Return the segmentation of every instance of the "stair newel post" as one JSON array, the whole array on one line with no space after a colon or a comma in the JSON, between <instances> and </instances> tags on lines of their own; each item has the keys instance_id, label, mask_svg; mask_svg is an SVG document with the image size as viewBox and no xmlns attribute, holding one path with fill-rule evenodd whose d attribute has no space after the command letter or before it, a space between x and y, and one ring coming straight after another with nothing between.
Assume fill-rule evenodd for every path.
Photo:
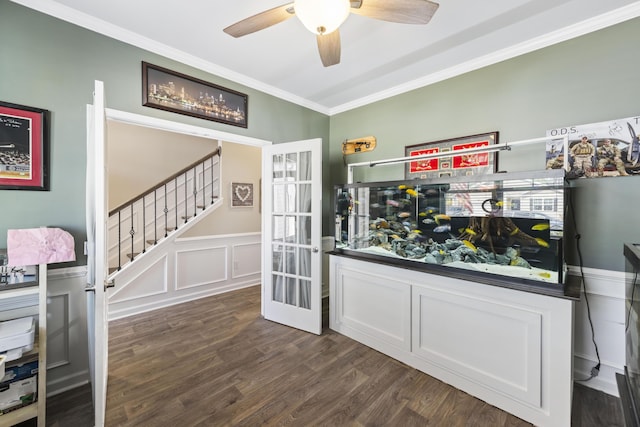
<instances>
[{"instance_id":1,"label":"stair newel post","mask_svg":"<svg viewBox=\"0 0 640 427\"><path fill-rule=\"evenodd\" d=\"M121 246L122 239L121 238L121 228L122 224L121 219L121 210L119 210L118 213L118 231L117 235L118 243L118 270L120 270L122 265L121 258L122 251Z\"/></svg>"},{"instance_id":2,"label":"stair newel post","mask_svg":"<svg viewBox=\"0 0 640 427\"><path fill-rule=\"evenodd\" d=\"M135 258L134 245L134 237L135 233L134 224L134 211L133 204L134 206L133 202L130 206L130 229L129 233L131 237L131 255L130 259L132 260Z\"/></svg>"},{"instance_id":3,"label":"stair newel post","mask_svg":"<svg viewBox=\"0 0 640 427\"><path fill-rule=\"evenodd\" d=\"M165 232L164 237L168 237L168 207L167 202L168 204L167 184L165 184L164 187L164 208L165 228Z\"/></svg>"},{"instance_id":4,"label":"stair newel post","mask_svg":"<svg viewBox=\"0 0 640 427\"><path fill-rule=\"evenodd\" d=\"M146 249L146 210L145 195L143 195L142 200L142 230L143 234L142 239L142 247L143 245L142 253L145 253Z\"/></svg>"}]
</instances>

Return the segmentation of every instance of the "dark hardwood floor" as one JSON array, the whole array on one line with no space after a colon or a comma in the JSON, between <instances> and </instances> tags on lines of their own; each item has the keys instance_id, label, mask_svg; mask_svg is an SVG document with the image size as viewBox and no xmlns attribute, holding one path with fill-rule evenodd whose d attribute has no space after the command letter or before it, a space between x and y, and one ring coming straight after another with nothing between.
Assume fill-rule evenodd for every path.
<instances>
[{"instance_id":1,"label":"dark hardwood floor","mask_svg":"<svg viewBox=\"0 0 640 427\"><path fill-rule=\"evenodd\" d=\"M110 327L110 363L106 426L261 426L265 425L328 426L529 426L526 422L382 354L328 329L320 337L264 320L260 316L260 288L252 287L111 322ZM581 385L575 385L571 425L579 427L624 426L619 399ZM48 426L92 426L89 386L67 398L65 394L48 399Z\"/></svg>"}]
</instances>

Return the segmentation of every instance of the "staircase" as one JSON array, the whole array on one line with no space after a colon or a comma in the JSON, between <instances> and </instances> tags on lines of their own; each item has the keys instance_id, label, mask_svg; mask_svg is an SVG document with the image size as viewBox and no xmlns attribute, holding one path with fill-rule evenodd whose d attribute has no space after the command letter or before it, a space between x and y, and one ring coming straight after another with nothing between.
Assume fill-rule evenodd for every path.
<instances>
[{"instance_id":1,"label":"staircase","mask_svg":"<svg viewBox=\"0 0 640 427\"><path fill-rule=\"evenodd\" d=\"M139 259L152 251L157 251L167 242L188 229L222 204L220 185L221 170L220 165L221 147L218 147L215 151L189 165L143 193L110 211L108 223L108 243L109 279L113 279L121 272L129 268Z\"/></svg>"}]
</instances>

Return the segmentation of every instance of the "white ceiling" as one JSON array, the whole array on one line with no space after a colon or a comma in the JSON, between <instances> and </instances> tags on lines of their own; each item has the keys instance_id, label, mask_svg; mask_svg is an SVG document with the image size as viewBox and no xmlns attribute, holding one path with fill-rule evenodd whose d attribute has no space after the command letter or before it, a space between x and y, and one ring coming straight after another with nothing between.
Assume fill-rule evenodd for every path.
<instances>
[{"instance_id":1,"label":"white ceiling","mask_svg":"<svg viewBox=\"0 0 640 427\"><path fill-rule=\"evenodd\" d=\"M189 0L12 0L15 2L248 86L327 114L334 114L413 89L640 16L640 1L620 0L437 0L441 5L428 25L394 24L352 14L341 27L342 52L340 64L325 69L320 62L315 37L295 17L264 30L237 39L223 33L222 29L242 19L287 2L282 0Z\"/></svg>"}]
</instances>

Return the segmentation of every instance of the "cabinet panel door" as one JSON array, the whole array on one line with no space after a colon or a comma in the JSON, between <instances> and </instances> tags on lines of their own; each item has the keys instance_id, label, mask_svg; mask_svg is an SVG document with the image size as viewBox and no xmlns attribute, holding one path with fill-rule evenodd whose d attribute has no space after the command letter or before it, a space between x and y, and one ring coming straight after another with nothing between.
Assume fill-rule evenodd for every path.
<instances>
[{"instance_id":1,"label":"cabinet panel door","mask_svg":"<svg viewBox=\"0 0 640 427\"><path fill-rule=\"evenodd\" d=\"M336 293L332 296L336 299L335 326L339 328L346 328L361 333L378 341L385 346L390 346L407 351L411 349L411 325L410 312L406 308L410 306L411 296L411 287L409 283L393 281L386 275L371 273L339 267L336 272Z\"/></svg>"},{"instance_id":2,"label":"cabinet panel door","mask_svg":"<svg viewBox=\"0 0 640 427\"><path fill-rule=\"evenodd\" d=\"M541 379L542 327L543 313L509 302L503 302L474 295L466 295L452 290L438 289L425 286L414 286L412 310L413 314L413 353L442 368L454 371L472 381L491 388L504 391L522 402L541 407Z\"/></svg>"}]
</instances>

